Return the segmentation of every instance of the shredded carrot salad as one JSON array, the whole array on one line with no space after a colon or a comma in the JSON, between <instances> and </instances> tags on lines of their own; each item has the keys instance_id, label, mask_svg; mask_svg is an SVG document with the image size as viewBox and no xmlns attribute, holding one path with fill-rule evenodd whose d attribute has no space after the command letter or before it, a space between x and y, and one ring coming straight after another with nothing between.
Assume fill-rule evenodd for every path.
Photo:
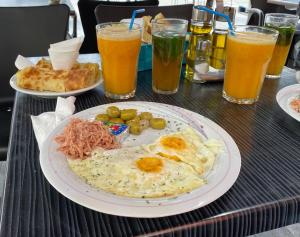
<instances>
[{"instance_id":1,"label":"shredded carrot salad","mask_svg":"<svg viewBox=\"0 0 300 237\"><path fill-rule=\"evenodd\" d=\"M291 108L297 112L300 113L300 95L299 98L293 99L290 103Z\"/></svg>"}]
</instances>

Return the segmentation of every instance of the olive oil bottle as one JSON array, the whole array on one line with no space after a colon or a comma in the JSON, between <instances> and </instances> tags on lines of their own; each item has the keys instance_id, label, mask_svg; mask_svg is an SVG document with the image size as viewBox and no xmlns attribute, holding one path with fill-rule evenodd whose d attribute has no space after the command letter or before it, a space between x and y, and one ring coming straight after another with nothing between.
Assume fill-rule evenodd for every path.
<instances>
[{"instance_id":1,"label":"olive oil bottle","mask_svg":"<svg viewBox=\"0 0 300 237\"><path fill-rule=\"evenodd\" d=\"M201 78L201 74L207 73L209 66L209 62L211 43L212 19L211 15L204 11L194 9L193 14L193 19L191 20L190 29L191 35L190 33L189 44L188 49L186 57L186 65L185 78L188 80L199 83L205 82Z\"/></svg>"},{"instance_id":2,"label":"olive oil bottle","mask_svg":"<svg viewBox=\"0 0 300 237\"><path fill-rule=\"evenodd\" d=\"M212 39L211 51L210 60L210 66L214 68L219 70L223 70L225 67L226 45L226 41L228 29L228 25L225 19L221 17L215 15L214 18L213 26ZM224 8L223 6L223 14L228 15L232 23L234 23L235 11L234 7L229 7L225 6Z\"/></svg>"},{"instance_id":3,"label":"olive oil bottle","mask_svg":"<svg viewBox=\"0 0 300 237\"><path fill-rule=\"evenodd\" d=\"M225 68L225 52L226 44L227 32L225 31L214 31L212 34L212 52L210 58L210 66L216 69L217 69L221 70Z\"/></svg>"}]
</instances>

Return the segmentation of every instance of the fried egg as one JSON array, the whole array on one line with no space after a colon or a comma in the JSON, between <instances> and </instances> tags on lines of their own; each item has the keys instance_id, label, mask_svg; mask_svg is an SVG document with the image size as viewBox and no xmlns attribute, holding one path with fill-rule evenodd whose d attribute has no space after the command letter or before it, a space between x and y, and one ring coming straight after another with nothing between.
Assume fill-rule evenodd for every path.
<instances>
[{"instance_id":1,"label":"fried egg","mask_svg":"<svg viewBox=\"0 0 300 237\"><path fill-rule=\"evenodd\" d=\"M84 160L75 159L68 159L69 165L73 171L90 185L99 189L122 196L141 198L149 198L175 196L192 190L205 184L205 180L199 176L197 172L187 164L162 157L147 152L141 145L137 147L107 151L99 150L92 153L91 157Z\"/></svg>"},{"instance_id":2,"label":"fried egg","mask_svg":"<svg viewBox=\"0 0 300 237\"><path fill-rule=\"evenodd\" d=\"M207 182L203 176L204 172L211 168L216 157L220 151L219 147L220 143L205 139L200 137L197 132L190 128L183 130L183 131L162 136L152 144L112 150L97 150L93 151L90 157L84 160L76 159L68 159L69 166L77 175L84 179L87 183L95 188L103 190L117 195L138 198L152 198L176 196L193 190L203 185Z\"/></svg>"},{"instance_id":3,"label":"fried egg","mask_svg":"<svg viewBox=\"0 0 300 237\"><path fill-rule=\"evenodd\" d=\"M196 172L203 176L207 171L211 169L215 161L217 154L219 154L223 146L218 140L212 139L207 139L203 138L200 134L190 127L189 127L179 132L159 137L153 144L147 145L146 144L145 149L152 153L172 160L179 161L192 166Z\"/></svg>"}]
</instances>

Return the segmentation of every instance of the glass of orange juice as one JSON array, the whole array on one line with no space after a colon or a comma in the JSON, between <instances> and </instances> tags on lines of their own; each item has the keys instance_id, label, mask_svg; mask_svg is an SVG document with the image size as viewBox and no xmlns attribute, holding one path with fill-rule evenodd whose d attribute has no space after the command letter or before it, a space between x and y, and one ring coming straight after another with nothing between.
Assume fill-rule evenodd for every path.
<instances>
[{"instance_id":1,"label":"glass of orange juice","mask_svg":"<svg viewBox=\"0 0 300 237\"><path fill-rule=\"evenodd\" d=\"M268 68L266 77L275 79L280 77L283 68L286 62L293 37L299 17L296 15L287 14L279 13L270 13L265 15L265 27L276 29L279 33L279 34L272 58Z\"/></svg>"},{"instance_id":2,"label":"glass of orange juice","mask_svg":"<svg viewBox=\"0 0 300 237\"><path fill-rule=\"evenodd\" d=\"M278 31L262 27L252 26L236 26L234 32L230 31L227 37L226 48L226 62L224 79L223 96L226 99L231 102L241 104L252 104L258 100L260 92L266 73L268 65L271 59L272 55L278 35Z\"/></svg>"},{"instance_id":3,"label":"glass of orange juice","mask_svg":"<svg viewBox=\"0 0 300 237\"><path fill-rule=\"evenodd\" d=\"M98 49L101 57L102 73L104 81L104 90L107 97L115 99L126 99L135 96L139 53L141 45L141 27L135 23L130 31L128 23L111 22L109 23L98 24L96 27Z\"/></svg>"}]
</instances>

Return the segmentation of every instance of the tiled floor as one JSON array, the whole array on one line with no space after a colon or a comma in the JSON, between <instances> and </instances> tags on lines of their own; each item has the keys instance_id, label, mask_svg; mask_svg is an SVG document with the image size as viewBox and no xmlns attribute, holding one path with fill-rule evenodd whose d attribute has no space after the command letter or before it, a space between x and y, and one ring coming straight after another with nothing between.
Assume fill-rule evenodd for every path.
<instances>
[{"instance_id":1,"label":"tiled floor","mask_svg":"<svg viewBox=\"0 0 300 237\"><path fill-rule=\"evenodd\" d=\"M299 237L300 235L300 224L294 224L292 225L291 225L281 228L270 231L264 232L262 233L249 236L247 237Z\"/></svg>"}]
</instances>

